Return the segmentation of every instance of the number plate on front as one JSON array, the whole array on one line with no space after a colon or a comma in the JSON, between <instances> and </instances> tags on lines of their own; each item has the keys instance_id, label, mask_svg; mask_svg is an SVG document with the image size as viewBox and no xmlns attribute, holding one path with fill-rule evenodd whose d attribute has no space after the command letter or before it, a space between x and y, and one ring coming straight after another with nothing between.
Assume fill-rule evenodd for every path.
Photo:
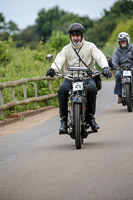
<instances>
[{"instance_id":1,"label":"number plate on front","mask_svg":"<svg viewBox=\"0 0 133 200\"><path fill-rule=\"evenodd\" d=\"M73 91L82 90L83 90L83 82L77 82L73 83Z\"/></svg>"},{"instance_id":2,"label":"number plate on front","mask_svg":"<svg viewBox=\"0 0 133 200\"><path fill-rule=\"evenodd\" d=\"M131 71L127 70L124 70L123 72L123 76L131 76Z\"/></svg>"}]
</instances>

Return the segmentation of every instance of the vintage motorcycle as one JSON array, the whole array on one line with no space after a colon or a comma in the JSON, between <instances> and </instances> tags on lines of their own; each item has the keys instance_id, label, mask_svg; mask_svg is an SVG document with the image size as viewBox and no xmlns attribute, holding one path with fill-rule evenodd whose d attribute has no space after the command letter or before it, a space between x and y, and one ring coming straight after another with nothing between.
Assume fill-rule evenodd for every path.
<instances>
[{"instance_id":1,"label":"vintage motorcycle","mask_svg":"<svg viewBox=\"0 0 133 200\"><path fill-rule=\"evenodd\" d=\"M122 69L118 68L121 70L122 74L121 78L122 88L122 104L123 106L127 105L127 108L128 112L132 112L133 102L133 68L130 66L124 66L124 65L120 68Z\"/></svg>"},{"instance_id":2,"label":"vintage motorcycle","mask_svg":"<svg viewBox=\"0 0 133 200\"><path fill-rule=\"evenodd\" d=\"M84 139L85 137L86 139L88 135L92 133L97 132L97 130L90 130L89 128L87 129L85 125L86 123L85 118L86 120L86 105L87 97L86 99L87 92L87 88L86 81L89 77L93 77L94 79L97 77L98 77L97 82L99 89L101 88L101 77L100 79L101 73L97 72L96 74L92 74L92 71L90 71L90 68L84 67L71 67L69 68L68 69L69 75L63 73L57 74L55 75L68 79L72 81L72 85L69 89L68 109L68 122L67 127L68 127L67 131L71 138L75 140L75 143L76 149L81 149ZM51 54L48 54L46 58L48 60L52 60L53 58Z\"/></svg>"},{"instance_id":3,"label":"vintage motorcycle","mask_svg":"<svg viewBox=\"0 0 133 200\"><path fill-rule=\"evenodd\" d=\"M122 92L122 105L125 106L127 105L127 108L128 112L132 112L133 106L133 66L127 66L123 65L120 67L115 63L113 62L112 64L112 60L111 56L107 56L108 63L110 67L110 70L120 70L121 72L121 76Z\"/></svg>"}]
</instances>

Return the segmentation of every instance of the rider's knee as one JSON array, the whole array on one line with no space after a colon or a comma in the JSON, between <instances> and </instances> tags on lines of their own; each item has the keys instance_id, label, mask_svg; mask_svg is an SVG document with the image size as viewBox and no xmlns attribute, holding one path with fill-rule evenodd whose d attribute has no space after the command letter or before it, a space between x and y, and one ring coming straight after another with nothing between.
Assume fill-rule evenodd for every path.
<instances>
[{"instance_id":1,"label":"rider's knee","mask_svg":"<svg viewBox=\"0 0 133 200\"><path fill-rule=\"evenodd\" d=\"M120 79L121 77L121 72L119 71L118 70L115 74L115 79Z\"/></svg>"},{"instance_id":2,"label":"rider's knee","mask_svg":"<svg viewBox=\"0 0 133 200\"><path fill-rule=\"evenodd\" d=\"M87 88L87 93L92 94L97 94L97 88L93 85L89 85L88 90Z\"/></svg>"}]
</instances>

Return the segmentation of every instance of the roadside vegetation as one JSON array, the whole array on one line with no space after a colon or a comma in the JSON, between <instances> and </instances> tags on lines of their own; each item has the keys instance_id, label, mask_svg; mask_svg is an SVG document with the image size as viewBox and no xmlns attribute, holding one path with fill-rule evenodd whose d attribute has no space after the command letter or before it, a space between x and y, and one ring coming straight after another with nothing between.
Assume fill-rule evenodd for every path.
<instances>
[{"instance_id":1,"label":"roadside vegetation","mask_svg":"<svg viewBox=\"0 0 133 200\"><path fill-rule=\"evenodd\" d=\"M82 24L85 28L85 33L84 35L86 40L93 42L104 52L105 56L110 55L112 56L113 51L118 45L116 40L118 33L124 31L129 33L132 40L133 30L133 0L117 0L114 4L108 11L104 9L101 18L93 20L87 16L82 17L65 11L56 6L48 10L46 10L43 8L39 11L38 16L34 25L26 27L25 29L20 31L16 24L12 21L6 22L5 18L3 13L0 13L0 83L17 80L22 78L33 77L40 77L44 75L51 64L46 61L46 56L48 53L52 53L54 57L61 50L63 46L69 43L69 37L67 33L68 28L71 23L78 22ZM53 103L58 106L57 99L53 101L29 104L27 109L35 109ZM39 95L44 95L48 93L46 87L46 83L47 82L43 81L38 84L39 90ZM19 112L24 110L26 108L23 106L19 106L16 108L5 111L5 117L7 117L13 112ZM11 96L9 94L9 90L4 90L5 103L10 102ZM31 89L32 84L28 84L28 95L32 96L33 91ZM21 100L23 94L21 86L17 91ZM57 81L52 81L56 89L58 88Z\"/></svg>"}]
</instances>

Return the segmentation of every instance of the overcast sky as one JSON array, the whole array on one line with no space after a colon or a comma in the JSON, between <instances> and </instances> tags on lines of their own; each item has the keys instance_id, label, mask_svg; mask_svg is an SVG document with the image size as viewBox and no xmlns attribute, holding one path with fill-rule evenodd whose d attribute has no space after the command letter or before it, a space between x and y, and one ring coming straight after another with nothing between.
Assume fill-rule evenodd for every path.
<instances>
[{"instance_id":1,"label":"overcast sky","mask_svg":"<svg viewBox=\"0 0 133 200\"><path fill-rule=\"evenodd\" d=\"M21 30L25 28L29 25L33 25L38 15L38 13L43 7L47 10L51 8L56 5L58 5L60 9L62 9L65 11L80 15L80 16L84 16L86 15L90 17L91 19L100 18L103 12L103 9L109 10L109 8L118 0L0 0L0 13L3 13L6 23L10 20L14 21L18 26Z\"/></svg>"}]
</instances>

